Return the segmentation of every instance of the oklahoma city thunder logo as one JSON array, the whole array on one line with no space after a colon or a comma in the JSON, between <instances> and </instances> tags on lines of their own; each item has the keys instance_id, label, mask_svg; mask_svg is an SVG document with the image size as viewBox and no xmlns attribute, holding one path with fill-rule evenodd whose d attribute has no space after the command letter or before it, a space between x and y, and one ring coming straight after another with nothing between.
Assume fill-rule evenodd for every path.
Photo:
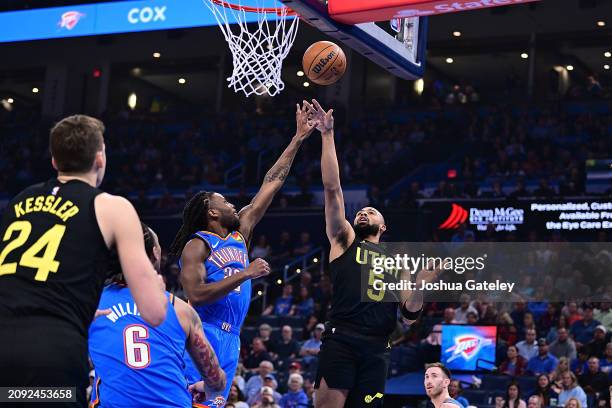
<instances>
[{"instance_id":1,"label":"oklahoma city thunder logo","mask_svg":"<svg viewBox=\"0 0 612 408\"><path fill-rule=\"evenodd\" d=\"M224 397L222 396L217 396L211 403L217 407L222 407L224 406L226 402Z\"/></svg>"},{"instance_id":2,"label":"oklahoma city thunder logo","mask_svg":"<svg viewBox=\"0 0 612 408\"><path fill-rule=\"evenodd\" d=\"M68 30L72 30L84 16L86 15L77 11L69 11L62 14L60 22L58 24L60 28L64 28Z\"/></svg>"},{"instance_id":3,"label":"oklahoma city thunder logo","mask_svg":"<svg viewBox=\"0 0 612 408\"><path fill-rule=\"evenodd\" d=\"M455 345L447 349L445 352L452 352L452 354L446 362L449 363L460 357L468 361L477 355L481 348L492 343L491 339L482 338L482 337L470 334L471 335L466 335L458 336L454 338Z\"/></svg>"}]
</instances>

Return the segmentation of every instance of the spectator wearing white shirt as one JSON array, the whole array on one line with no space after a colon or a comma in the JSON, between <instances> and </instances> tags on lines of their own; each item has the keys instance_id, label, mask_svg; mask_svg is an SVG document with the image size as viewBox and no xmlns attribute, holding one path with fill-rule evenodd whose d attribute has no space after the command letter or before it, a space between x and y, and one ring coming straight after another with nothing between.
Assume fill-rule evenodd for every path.
<instances>
[{"instance_id":1,"label":"spectator wearing white shirt","mask_svg":"<svg viewBox=\"0 0 612 408\"><path fill-rule=\"evenodd\" d=\"M520 355L528 361L532 358L538 355L538 346L536 340L536 331L533 329L529 329L526 333L525 340L518 342L516 345Z\"/></svg>"},{"instance_id":2,"label":"spectator wearing white shirt","mask_svg":"<svg viewBox=\"0 0 612 408\"><path fill-rule=\"evenodd\" d=\"M467 324L467 314L471 312L476 314L478 317L478 311L474 307L470 305L470 297L466 294L462 294L460 300L461 303L459 307L454 310L455 314L454 319L456 323L461 324Z\"/></svg>"}]
</instances>

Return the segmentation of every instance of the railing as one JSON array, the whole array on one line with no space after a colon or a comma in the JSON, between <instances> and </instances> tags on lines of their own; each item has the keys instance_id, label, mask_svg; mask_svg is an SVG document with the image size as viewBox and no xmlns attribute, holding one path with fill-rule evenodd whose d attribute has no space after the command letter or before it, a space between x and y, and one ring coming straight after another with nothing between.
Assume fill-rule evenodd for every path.
<instances>
[{"instance_id":1,"label":"railing","mask_svg":"<svg viewBox=\"0 0 612 408\"><path fill-rule=\"evenodd\" d=\"M326 253L323 248L319 247L287 264L283 268L283 282L289 282L297 278L303 271L310 271L319 268L321 274L323 272ZM266 277L260 278L252 282L252 290L251 303L261 300L262 302L262 314L268 304L267 292L271 284L266 280L275 274L274 270Z\"/></svg>"},{"instance_id":2,"label":"railing","mask_svg":"<svg viewBox=\"0 0 612 408\"><path fill-rule=\"evenodd\" d=\"M326 255L325 251L322 247L318 247L310 252L295 260L285 265L283 271L283 282L289 282L298 277L301 272L315 270L313 269L319 268L320 272L323 273L325 259ZM309 264L308 260L313 261Z\"/></svg>"},{"instance_id":3,"label":"railing","mask_svg":"<svg viewBox=\"0 0 612 408\"><path fill-rule=\"evenodd\" d=\"M231 186L233 182L238 181L242 184L244 175L243 170L244 162L241 161L231 167L225 172L224 177L224 182L226 187Z\"/></svg>"},{"instance_id":4,"label":"railing","mask_svg":"<svg viewBox=\"0 0 612 408\"><path fill-rule=\"evenodd\" d=\"M261 299L262 301L262 314L267 306L267 293L269 284L266 280L266 276L253 281L252 286L252 290L251 303L255 302Z\"/></svg>"}]
</instances>

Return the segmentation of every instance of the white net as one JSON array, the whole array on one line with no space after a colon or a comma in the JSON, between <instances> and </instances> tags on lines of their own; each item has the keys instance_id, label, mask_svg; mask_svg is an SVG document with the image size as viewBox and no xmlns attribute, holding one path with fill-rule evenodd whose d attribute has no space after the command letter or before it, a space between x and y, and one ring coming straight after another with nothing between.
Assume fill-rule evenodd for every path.
<instances>
[{"instance_id":1,"label":"white net","mask_svg":"<svg viewBox=\"0 0 612 408\"><path fill-rule=\"evenodd\" d=\"M298 30L299 20L298 16L293 16L288 8L282 7L278 9L278 13L274 13L264 7L264 2L270 0L252 0L257 4L252 6L243 8L239 2L231 5L222 0L203 0L214 15L230 48L233 58L233 73L228 79L228 88L233 88L235 92L242 91L247 97L253 94L275 96L283 90L285 85L281 77L282 65L292 46ZM247 22L251 22L250 28Z\"/></svg>"}]
</instances>

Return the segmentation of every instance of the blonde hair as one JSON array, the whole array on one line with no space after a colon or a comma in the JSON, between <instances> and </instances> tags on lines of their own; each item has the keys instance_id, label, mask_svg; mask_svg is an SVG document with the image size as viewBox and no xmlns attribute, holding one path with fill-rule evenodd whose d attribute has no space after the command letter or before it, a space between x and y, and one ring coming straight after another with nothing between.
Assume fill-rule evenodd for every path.
<instances>
[{"instance_id":1,"label":"blonde hair","mask_svg":"<svg viewBox=\"0 0 612 408\"><path fill-rule=\"evenodd\" d=\"M571 371L568 370L568 371L562 373L561 375L563 376L567 374L568 375L571 377L572 383L570 389L572 389L576 387L577 385L577 378L575 374ZM565 386L564 387L565 389Z\"/></svg>"},{"instance_id":2,"label":"blonde hair","mask_svg":"<svg viewBox=\"0 0 612 408\"><path fill-rule=\"evenodd\" d=\"M582 406L580 402L577 398L571 398L567 400L564 406L566 408L568 408L571 401L575 401L577 406L577 408L582 408Z\"/></svg>"},{"instance_id":3,"label":"blonde hair","mask_svg":"<svg viewBox=\"0 0 612 408\"><path fill-rule=\"evenodd\" d=\"M569 359L564 356L559 358L559 362L557 366L554 370L552 374L552 381L559 381L563 378L560 377L566 372L570 371L569 363ZM566 368L565 370L561 370L561 365L562 361L566 363Z\"/></svg>"}]
</instances>

